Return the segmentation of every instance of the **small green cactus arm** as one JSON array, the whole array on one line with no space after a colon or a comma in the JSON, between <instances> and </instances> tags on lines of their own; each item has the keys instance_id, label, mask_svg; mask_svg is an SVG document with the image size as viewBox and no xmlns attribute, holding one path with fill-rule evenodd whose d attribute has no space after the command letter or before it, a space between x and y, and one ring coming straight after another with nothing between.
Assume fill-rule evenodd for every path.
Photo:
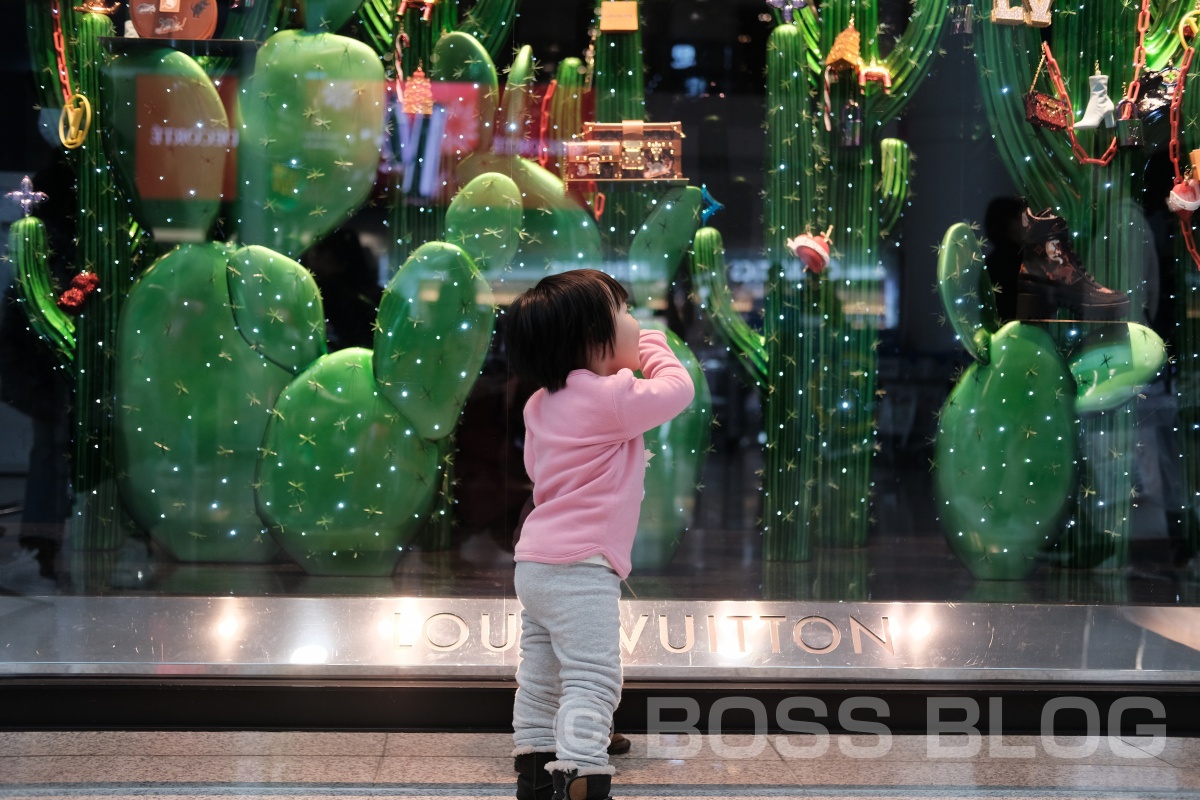
<instances>
[{"instance_id":1,"label":"small green cactus arm","mask_svg":"<svg viewBox=\"0 0 1200 800\"><path fill-rule=\"evenodd\" d=\"M902 140L894 138L886 138L881 141L881 172L880 193L881 203L880 232L884 235L889 234L899 221L908 198L908 190L912 159L908 144Z\"/></svg>"},{"instance_id":2,"label":"small green cactus arm","mask_svg":"<svg viewBox=\"0 0 1200 800\"><path fill-rule=\"evenodd\" d=\"M763 336L748 325L736 308L726 281L725 253L722 236L716 228L704 227L696 232L691 259L691 273L695 291L699 294L701 307L709 314L757 386L765 386L768 360Z\"/></svg>"},{"instance_id":3,"label":"small green cactus arm","mask_svg":"<svg viewBox=\"0 0 1200 800\"><path fill-rule=\"evenodd\" d=\"M494 63L481 43L471 35L459 32L451 32L442 37L434 47L428 71L433 80L478 84L480 93L479 117L481 121L479 150L490 151L493 142L495 117L499 99L499 84Z\"/></svg>"},{"instance_id":4,"label":"small green cactus arm","mask_svg":"<svg viewBox=\"0 0 1200 800\"><path fill-rule=\"evenodd\" d=\"M1078 345L1069 359L1069 366L1077 387L1077 410L1082 414L1115 409L1135 398L1157 375L1165 364L1167 356L1164 342L1153 330L1136 323L1100 325Z\"/></svg>"},{"instance_id":5,"label":"small green cactus arm","mask_svg":"<svg viewBox=\"0 0 1200 800\"><path fill-rule=\"evenodd\" d=\"M651 298L663 296L670 280L687 250L699 225L703 194L698 187L672 187L657 202L654 208L639 228L631 244L628 256L635 303L645 306Z\"/></svg>"},{"instance_id":6,"label":"small green cactus arm","mask_svg":"<svg viewBox=\"0 0 1200 800\"><path fill-rule=\"evenodd\" d=\"M476 176L456 194L447 211L445 240L462 248L472 259L484 277L496 276L508 270L520 247L523 215L521 191L512 179L500 173L490 172Z\"/></svg>"},{"instance_id":7,"label":"small green cactus arm","mask_svg":"<svg viewBox=\"0 0 1200 800\"><path fill-rule=\"evenodd\" d=\"M532 137L531 123L532 117L531 111L533 83L536 69L531 47L527 45L519 49L509 70L499 110L497 125L499 126L499 145L496 149L500 153L519 155L524 151L523 143Z\"/></svg>"},{"instance_id":8,"label":"small green cactus arm","mask_svg":"<svg viewBox=\"0 0 1200 800\"><path fill-rule=\"evenodd\" d=\"M238 250L230 255L227 271L230 301L235 325L250 348L292 374L298 374L327 351L323 304L315 282L308 270L289 258L264 247L253 245Z\"/></svg>"},{"instance_id":9,"label":"small green cactus arm","mask_svg":"<svg viewBox=\"0 0 1200 800\"><path fill-rule=\"evenodd\" d=\"M12 224L9 234L9 253L16 272L18 295L31 327L51 348L60 362L65 365L73 362L75 351L75 328L73 320L56 305L57 296L50 280L48 261L49 249L45 225L35 217L25 217Z\"/></svg>"},{"instance_id":10,"label":"small green cactus arm","mask_svg":"<svg viewBox=\"0 0 1200 800\"><path fill-rule=\"evenodd\" d=\"M380 393L412 423L417 433L427 440L439 440L450 434L483 362L492 333L495 314L491 290L463 249L443 242L430 242L415 250L386 289L380 306L374 346L374 374Z\"/></svg>"},{"instance_id":11,"label":"small green cactus arm","mask_svg":"<svg viewBox=\"0 0 1200 800\"><path fill-rule=\"evenodd\" d=\"M992 286L987 274L978 241L970 226L959 222L948 229L939 248L938 267L938 288L946 313L947 319L972 357L984 365L990 362L990 338L1000 328Z\"/></svg>"},{"instance_id":12,"label":"small green cactus arm","mask_svg":"<svg viewBox=\"0 0 1200 800\"><path fill-rule=\"evenodd\" d=\"M582 132L583 116L583 99L586 89L586 69L578 58L571 57L560 62L556 75L553 94L550 100L549 119L545 131L547 135L543 146L550 148L550 152L544 153L540 164L560 176L564 173L562 167L564 156L563 143L577 139Z\"/></svg>"}]
</instances>

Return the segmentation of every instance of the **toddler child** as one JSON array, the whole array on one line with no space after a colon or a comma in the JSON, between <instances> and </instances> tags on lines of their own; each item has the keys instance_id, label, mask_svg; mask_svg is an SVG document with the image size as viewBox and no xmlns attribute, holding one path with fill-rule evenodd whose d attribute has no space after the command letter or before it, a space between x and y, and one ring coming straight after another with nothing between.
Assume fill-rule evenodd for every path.
<instances>
[{"instance_id":1,"label":"toddler child","mask_svg":"<svg viewBox=\"0 0 1200 800\"><path fill-rule=\"evenodd\" d=\"M533 483L534 508L525 519L515 551L515 589L523 608L514 720L514 756L519 800L557 799L608 799L613 770L606 751L614 712L621 693L619 582L630 574L631 548L637 530L648 453L642 434L672 419L687 407L695 394L690 375L671 351L661 331L643 330L626 308L627 293L615 279L598 270L580 269L546 277L512 303L507 312L506 347L513 372L537 388L525 406L524 464Z\"/></svg>"}]
</instances>

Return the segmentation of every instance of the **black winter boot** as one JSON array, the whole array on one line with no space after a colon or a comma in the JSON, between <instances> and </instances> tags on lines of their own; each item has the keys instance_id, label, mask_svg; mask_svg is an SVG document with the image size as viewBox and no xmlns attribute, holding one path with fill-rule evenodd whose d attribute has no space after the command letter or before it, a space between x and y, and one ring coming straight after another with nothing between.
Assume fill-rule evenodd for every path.
<instances>
[{"instance_id":1,"label":"black winter boot","mask_svg":"<svg viewBox=\"0 0 1200 800\"><path fill-rule=\"evenodd\" d=\"M591 774L580 777L575 769L570 771L556 771L552 772L554 790L553 800L612 800L610 795L612 775L607 774Z\"/></svg>"},{"instance_id":2,"label":"black winter boot","mask_svg":"<svg viewBox=\"0 0 1200 800\"><path fill-rule=\"evenodd\" d=\"M552 800L553 792L553 775L544 768L555 759L555 752L534 752L514 756L514 769L518 774L516 796L517 800Z\"/></svg>"},{"instance_id":3,"label":"black winter boot","mask_svg":"<svg viewBox=\"0 0 1200 800\"><path fill-rule=\"evenodd\" d=\"M1125 294L1102 286L1087 272L1073 248L1069 229L1065 221L1047 209L1037 215L1027 208L1021 218L1022 262L1018 279L1018 293L1016 315L1018 319L1052 319L1060 307L1065 308L1082 320L1113 321L1123 318L1129 310L1129 299Z\"/></svg>"}]
</instances>

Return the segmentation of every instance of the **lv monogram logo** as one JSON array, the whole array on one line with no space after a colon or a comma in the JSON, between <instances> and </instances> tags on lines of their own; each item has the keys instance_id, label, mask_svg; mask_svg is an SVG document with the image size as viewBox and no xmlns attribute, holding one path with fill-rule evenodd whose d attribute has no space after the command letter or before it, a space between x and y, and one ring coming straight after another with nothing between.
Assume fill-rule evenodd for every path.
<instances>
[{"instance_id":1,"label":"lv monogram logo","mask_svg":"<svg viewBox=\"0 0 1200 800\"><path fill-rule=\"evenodd\" d=\"M991 12L990 18L993 23L1011 25L1029 25L1035 27L1046 27L1051 24L1050 9L1052 0L1023 0L1019 5L1011 6L1009 0L997 0Z\"/></svg>"},{"instance_id":2,"label":"lv monogram logo","mask_svg":"<svg viewBox=\"0 0 1200 800\"><path fill-rule=\"evenodd\" d=\"M84 95L76 93L72 96L63 107L59 123L59 132L60 140L67 149L76 149L84 143L89 132L92 120L92 108L90 103Z\"/></svg>"}]
</instances>

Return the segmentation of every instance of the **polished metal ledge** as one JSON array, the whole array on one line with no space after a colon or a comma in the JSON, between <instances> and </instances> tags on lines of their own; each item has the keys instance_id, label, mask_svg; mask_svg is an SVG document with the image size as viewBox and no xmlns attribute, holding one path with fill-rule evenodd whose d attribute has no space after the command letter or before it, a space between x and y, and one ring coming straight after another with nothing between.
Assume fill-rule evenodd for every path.
<instances>
[{"instance_id":1,"label":"polished metal ledge","mask_svg":"<svg viewBox=\"0 0 1200 800\"><path fill-rule=\"evenodd\" d=\"M949 681L1200 682L1200 608L1050 605L622 600L622 639L626 681ZM519 604L513 598L48 596L0 598L0 676L168 676L429 679L512 679L518 658Z\"/></svg>"}]
</instances>

